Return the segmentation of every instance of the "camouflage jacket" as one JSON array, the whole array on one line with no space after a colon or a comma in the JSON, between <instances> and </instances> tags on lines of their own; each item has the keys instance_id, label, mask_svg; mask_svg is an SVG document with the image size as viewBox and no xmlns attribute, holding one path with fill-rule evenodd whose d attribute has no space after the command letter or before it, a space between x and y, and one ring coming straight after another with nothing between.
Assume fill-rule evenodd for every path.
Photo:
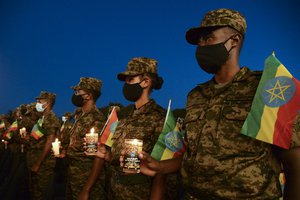
<instances>
[{"instance_id":1,"label":"camouflage jacket","mask_svg":"<svg viewBox=\"0 0 300 200\"><path fill-rule=\"evenodd\" d=\"M146 152L151 153L152 150L162 130L166 112L163 108L156 104L154 100L152 100L139 109L133 110L129 116L119 121L116 130L112 139L113 143L111 151L112 151L112 164L119 167L119 160L120 152L123 147L124 139L139 139L143 140L143 150Z\"/></svg>"},{"instance_id":2,"label":"camouflage jacket","mask_svg":"<svg viewBox=\"0 0 300 200\"><path fill-rule=\"evenodd\" d=\"M149 198L151 194L152 177L148 177L140 173L139 174L125 175L125 173L121 171L119 162L120 154L121 149L123 149L124 139L139 139L143 141L143 150L150 154L162 130L163 125L166 113L164 109L151 100L139 109L134 109L129 116L119 121L115 132L112 139L113 143L111 150L112 154L112 164L110 168L111 172L110 185L111 195L109 199L135 199L140 200Z\"/></svg>"},{"instance_id":3,"label":"camouflage jacket","mask_svg":"<svg viewBox=\"0 0 300 200\"><path fill-rule=\"evenodd\" d=\"M10 141L10 148L15 152L20 152L21 150L21 144L29 144L28 141L21 137L20 133L20 129L22 128L26 128L26 135L30 136L30 131L31 131L33 127L35 122L33 121L28 117L24 116L22 119L18 119L18 128L12 135L12 137Z\"/></svg>"},{"instance_id":4,"label":"camouflage jacket","mask_svg":"<svg viewBox=\"0 0 300 200\"><path fill-rule=\"evenodd\" d=\"M222 87L217 88L213 80L209 81L194 88L188 95L186 108L187 110L185 121L187 132L187 138L189 147L187 152L184 156L182 167L182 172L184 187L189 191L203 197L211 199L272 199L281 196L281 190L278 181L280 166L272 152L271 145L240 134L240 131L249 111L261 76L261 72L252 72L247 67L243 67L234 77L233 81Z\"/></svg>"},{"instance_id":5,"label":"camouflage jacket","mask_svg":"<svg viewBox=\"0 0 300 200\"><path fill-rule=\"evenodd\" d=\"M72 127L72 122L71 124L70 120L67 120L66 122L61 125L59 137L61 142L62 147L65 149L67 149L68 146L70 141L70 131Z\"/></svg>"},{"instance_id":6,"label":"camouflage jacket","mask_svg":"<svg viewBox=\"0 0 300 200\"><path fill-rule=\"evenodd\" d=\"M31 135L30 137L31 149L35 150L36 151L41 151L43 150L47 140L47 136L51 135L49 134L54 134L56 135L58 133L60 125L59 120L56 116L53 111L52 111L45 113L42 117L42 128L46 131L45 135L40 138L39 140L35 140Z\"/></svg>"},{"instance_id":7,"label":"camouflage jacket","mask_svg":"<svg viewBox=\"0 0 300 200\"><path fill-rule=\"evenodd\" d=\"M95 106L95 108L91 110L88 112L84 113L81 111L78 113L75 121L70 131L70 142L67 151L68 158L79 160L91 161L95 158L91 156L86 156L84 153L84 138L86 134L90 132L91 128L95 128L95 133L100 133L104 125L106 120L105 117L101 111L99 111Z\"/></svg>"}]
</instances>

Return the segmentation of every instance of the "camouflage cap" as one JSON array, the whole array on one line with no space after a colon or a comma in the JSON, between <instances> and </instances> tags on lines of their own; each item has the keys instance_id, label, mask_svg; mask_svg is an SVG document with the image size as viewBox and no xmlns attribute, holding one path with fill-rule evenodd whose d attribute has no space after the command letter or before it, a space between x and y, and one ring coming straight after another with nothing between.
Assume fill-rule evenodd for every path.
<instances>
[{"instance_id":1,"label":"camouflage cap","mask_svg":"<svg viewBox=\"0 0 300 200\"><path fill-rule=\"evenodd\" d=\"M68 117L66 118L71 119L73 117L73 113L71 112L66 112L66 114L65 112L63 116Z\"/></svg>"},{"instance_id":2,"label":"camouflage cap","mask_svg":"<svg viewBox=\"0 0 300 200\"><path fill-rule=\"evenodd\" d=\"M36 109L36 103L34 102L26 105L27 110L25 114L26 115L27 115L33 112L37 112Z\"/></svg>"},{"instance_id":3,"label":"camouflage cap","mask_svg":"<svg viewBox=\"0 0 300 200\"><path fill-rule=\"evenodd\" d=\"M129 76L134 76L146 73L153 73L157 74L157 62L155 59L143 57L137 57L130 60L127 65L127 70L124 72L118 74L117 77L120 81L125 81L126 77Z\"/></svg>"},{"instance_id":4,"label":"camouflage cap","mask_svg":"<svg viewBox=\"0 0 300 200\"><path fill-rule=\"evenodd\" d=\"M95 78L87 77L81 77L79 82L78 85L72 87L72 89L77 90L81 90L79 89L86 90L102 93L101 92L102 81Z\"/></svg>"},{"instance_id":5,"label":"camouflage cap","mask_svg":"<svg viewBox=\"0 0 300 200\"><path fill-rule=\"evenodd\" d=\"M50 92L42 91L40 92L40 96L39 96L34 99L38 99L36 100L41 99L46 99L52 101L50 102L55 102L56 96L56 94Z\"/></svg>"},{"instance_id":6,"label":"camouflage cap","mask_svg":"<svg viewBox=\"0 0 300 200\"><path fill-rule=\"evenodd\" d=\"M203 30L204 29L208 27L224 26L228 26L232 28L233 28L243 35L246 33L246 20L244 16L239 12L234 10L228 9L226 9L222 8L224 9L219 9L208 12L207 12L203 18L199 27L194 27L190 29L186 32L186 39L190 44L194 44L194 45L198 44L199 38L200 35Z\"/></svg>"},{"instance_id":7,"label":"camouflage cap","mask_svg":"<svg viewBox=\"0 0 300 200\"><path fill-rule=\"evenodd\" d=\"M27 105L25 104L21 104L18 108L18 109L21 113L21 114L25 115L25 114L27 111Z\"/></svg>"}]
</instances>

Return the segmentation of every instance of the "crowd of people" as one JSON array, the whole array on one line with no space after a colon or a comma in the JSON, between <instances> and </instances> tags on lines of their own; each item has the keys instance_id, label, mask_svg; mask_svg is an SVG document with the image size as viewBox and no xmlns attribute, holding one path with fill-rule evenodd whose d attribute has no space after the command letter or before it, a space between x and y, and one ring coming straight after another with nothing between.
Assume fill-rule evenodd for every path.
<instances>
[{"instance_id":1,"label":"crowd of people","mask_svg":"<svg viewBox=\"0 0 300 200\"><path fill-rule=\"evenodd\" d=\"M58 178L64 180L64 198L69 199L127 199L277 199L283 195L279 180L279 172L284 171L286 178L284 199L300 199L298 190L300 183L300 148L300 123L299 116L293 126L293 135L290 150L284 150L240 134L241 127L249 111L262 73L252 71L247 67L240 67L239 58L246 31L246 19L240 12L229 9L218 9L206 13L199 26L189 29L186 34L186 40L191 44L197 46L196 59L202 70L213 75L212 79L193 88L187 97L185 122L186 134L183 140L187 146L185 153L173 159L158 161L152 158L150 154L163 128L166 115L166 111L151 98L152 91L161 89L164 79L158 75L157 62L154 58L138 57L129 60L126 71L117 74L117 78L124 82L123 94L126 99L134 103L134 108L130 114L119 121L113 136L111 148L99 143L97 154L92 156L85 153L85 135L93 127L98 134L105 125L107 118L96 106L96 101L101 95L102 81L91 77L83 77L73 89L72 103L78 108L72 113L67 111L60 120L53 112L56 97L55 93L42 91L34 103L21 105L12 112L12 116L0 115L1 154L0 162L0 189L1 199L54 199L54 183ZM127 174L121 170L124 163L124 139L134 139L143 140L143 151L139 154L141 169L140 173ZM56 158L51 151L51 145L56 137L61 141L61 154Z\"/></svg>"}]
</instances>

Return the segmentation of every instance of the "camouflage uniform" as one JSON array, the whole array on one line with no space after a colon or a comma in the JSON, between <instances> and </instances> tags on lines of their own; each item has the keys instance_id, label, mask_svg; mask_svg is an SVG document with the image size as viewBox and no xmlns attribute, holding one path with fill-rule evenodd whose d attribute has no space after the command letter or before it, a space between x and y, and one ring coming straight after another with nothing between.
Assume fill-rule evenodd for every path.
<instances>
[{"instance_id":1,"label":"camouflage uniform","mask_svg":"<svg viewBox=\"0 0 300 200\"><path fill-rule=\"evenodd\" d=\"M73 115L71 112L65 112L63 116L67 118L65 122L62 123L59 134L59 141L60 139L62 149L61 150L61 155L65 155L64 156L58 157L56 157L56 164L55 168L56 176L56 181L60 181L58 182L63 183L64 188L66 188L67 177L68 171L68 167L67 158L65 157L66 151L70 141L70 131L72 127L72 122L71 122Z\"/></svg>"},{"instance_id":2,"label":"camouflage uniform","mask_svg":"<svg viewBox=\"0 0 300 200\"><path fill-rule=\"evenodd\" d=\"M270 145L240 134L240 130L247 115L250 110L252 101L262 73L251 72L248 68L244 67L237 73L232 82L222 87L217 88L213 80L199 85L189 93L186 106L187 114L185 119L189 148L184 157L182 169L182 173L184 186L187 193L186 199L189 199L189 195L200 198L209 199L274 199L279 198L281 194L280 187L278 180L280 167L276 159L272 153L271 145Z\"/></svg>"},{"instance_id":3,"label":"camouflage uniform","mask_svg":"<svg viewBox=\"0 0 300 200\"><path fill-rule=\"evenodd\" d=\"M151 153L160 133L161 133L165 117L165 110L158 105L152 100L139 109L135 109L126 119L120 120L117 127L113 137L112 154L111 170L112 174L111 179L111 190L110 199L149 199L151 192L151 186L152 178L142 174L126 175L122 172L121 172L119 160L121 150L125 139L139 139L143 140L143 150L146 152Z\"/></svg>"},{"instance_id":4,"label":"camouflage uniform","mask_svg":"<svg viewBox=\"0 0 300 200\"><path fill-rule=\"evenodd\" d=\"M95 131L99 133L102 129L104 125L106 120L104 115L96 107L90 111L85 113L80 109L76 109L76 115L75 122L72 127L70 131L70 143L67 150L67 155L69 167L68 172L67 199L77 199L84 186L88 179L92 170L94 159L99 159L92 156L86 156L84 152L84 140L85 134L90 132L91 128L95 128ZM100 92L101 87L101 83L99 80L92 78L81 78L80 83L72 89L76 90L91 90ZM90 199L96 200L97 199L105 199L104 186L104 173L100 173L98 180L94 184L90 193Z\"/></svg>"},{"instance_id":5,"label":"camouflage uniform","mask_svg":"<svg viewBox=\"0 0 300 200\"><path fill-rule=\"evenodd\" d=\"M8 141L10 142L9 149L11 150L10 159L10 163L9 172L6 172L5 176L8 177L9 182L5 182L5 188L3 192L1 192L3 199L29 199L29 173L26 162L26 150L25 145L28 142L23 138L21 137L20 132L21 128L25 127L27 132L31 132L30 131L35 123L28 118L30 117L25 116L26 109L26 105L21 105L18 109L23 114L17 119L18 129L13 132L11 139ZM17 191L15 190L16 186L18 189Z\"/></svg>"},{"instance_id":6,"label":"camouflage uniform","mask_svg":"<svg viewBox=\"0 0 300 200\"><path fill-rule=\"evenodd\" d=\"M35 122L31 120L28 116L25 115L25 113L24 114L23 116L17 119L18 128L14 133L12 136L11 140L12 144L13 147L11 148L13 152L18 153L22 152L21 151L21 143L22 145L25 141L22 137L21 139L20 130L22 128L26 128L27 134L31 131L33 127ZM22 105L17 109L21 110L25 109L25 111L26 113L26 109L27 111L26 105Z\"/></svg>"},{"instance_id":7,"label":"camouflage uniform","mask_svg":"<svg viewBox=\"0 0 300 200\"><path fill-rule=\"evenodd\" d=\"M53 170L55 166L55 160L54 156L50 152L42 163L38 172L36 173L31 173L31 178L30 182L31 186L31 191L34 199L48 199L52 189L52 184L54 172ZM47 138L52 135L58 132L59 128L59 121L53 111L45 112L41 118L42 122L42 127L46 132L42 137L37 140L30 135L30 148L27 153L27 163L29 169L36 163L39 157L42 153L46 144ZM41 96L35 99L48 99L54 102L55 100L55 95L51 93L47 92L41 92Z\"/></svg>"},{"instance_id":8,"label":"camouflage uniform","mask_svg":"<svg viewBox=\"0 0 300 200\"><path fill-rule=\"evenodd\" d=\"M72 128L72 124L71 120L73 115L71 114L73 113L68 112L63 115L68 118L67 119L61 126L60 131L60 139L63 149L67 149L67 147L70 141L70 129Z\"/></svg>"},{"instance_id":9,"label":"camouflage uniform","mask_svg":"<svg viewBox=\"0 0 300 200\"><path fill-rule=\"evenodd\" d=\"M126 175L120 171L119 164L120 149L121 149L125 138L133 138L142 139L144 143L143 148L146 152L151 153L153 147L157 140L159 135L161 132L165 115L165 111L152 100L140 108L134 111L125 119L120 121L117 127L116 133L114 135L113 139L112 156L113 154L111 181L111 190L110 199L148 199L151 193L152 177L151 178L141 174L130 175ZM125 81L127 76L148 75L152 81L152 89L160 89L163 82L159 83L160 78L157 73L157 62L155 59L144 57L137 57L132 59L128 62L126 71L119 73L116 77L121 81Z\"/></svg>"}]
</instances>

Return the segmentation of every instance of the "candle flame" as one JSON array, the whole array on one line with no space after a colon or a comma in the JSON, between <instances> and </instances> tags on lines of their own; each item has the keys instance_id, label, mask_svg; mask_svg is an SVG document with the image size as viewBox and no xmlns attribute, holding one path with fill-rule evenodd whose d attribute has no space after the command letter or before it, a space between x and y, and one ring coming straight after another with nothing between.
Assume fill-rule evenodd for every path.
<instances>
[{"instance_id":1,"label":"candle flame","mask_svg":"<svg viewBox=\"0 0 300 200\"><path fill-rule=\"evenodd\" d=\"M94 128L91 128L90 133L93 134L94 134L94 130L95 132Z\"/></svg>"}]
</instances>

